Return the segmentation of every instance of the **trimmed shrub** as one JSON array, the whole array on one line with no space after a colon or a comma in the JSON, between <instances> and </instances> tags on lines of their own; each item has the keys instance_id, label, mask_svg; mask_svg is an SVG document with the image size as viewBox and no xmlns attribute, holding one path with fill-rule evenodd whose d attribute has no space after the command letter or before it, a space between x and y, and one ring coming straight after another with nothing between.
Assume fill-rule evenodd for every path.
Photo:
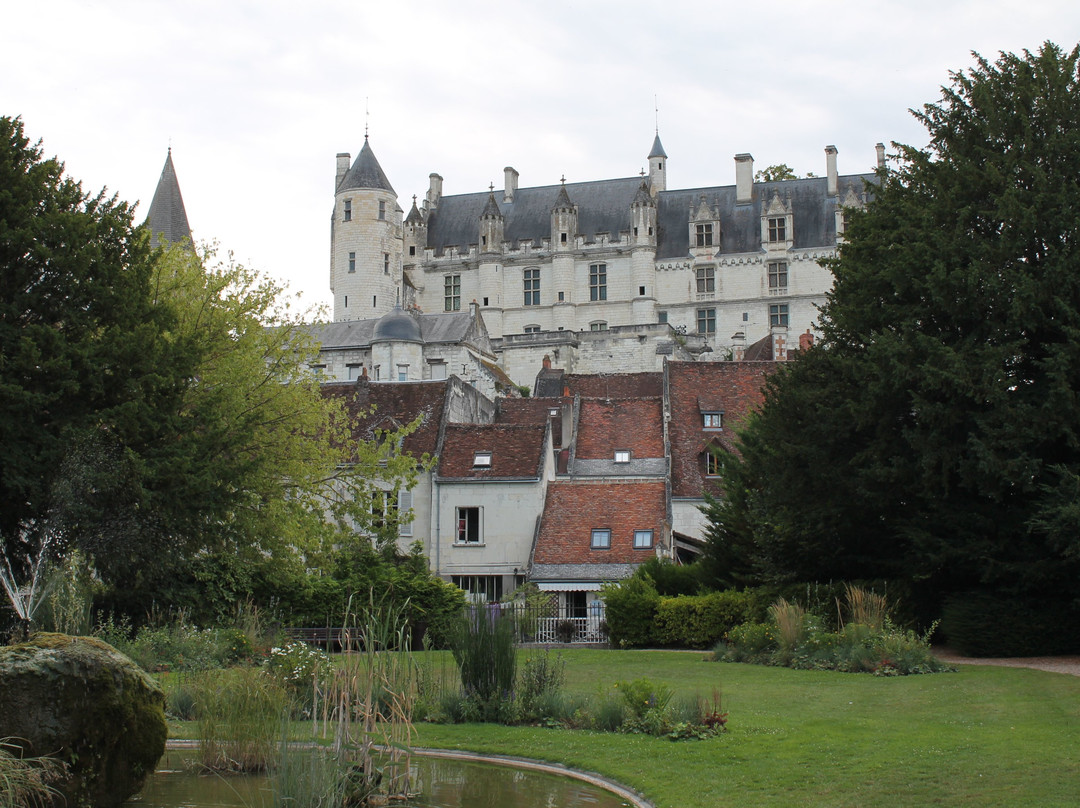
<instances>
[{"instance_id":1,"label":"trimmed shrub","mask_svg":"<svg viewBox=\"0 0 1080 808\"><path fill-rule=\"evenodd\" d=\"M618 584L611 584L603 586L603 597L605 604L605 614L611 645L618 647L646 647L656 643L654 620L660 600L659 594L649 578L632 577Z\"/></svg>"},{"instance_id":2,"label":"trimmed shrub","mask_svg":"<svg viewBox=\"0 0 1080 808\"><path fill-rule=\"evenodd\" d=\"M662 645L687 648L710 648L735 626L745 621L749 615L749 596L734 589L700 596L682 596L671 598L661 598L658 603L654 620L656 640Z\"/></svg>"}]
</instances>

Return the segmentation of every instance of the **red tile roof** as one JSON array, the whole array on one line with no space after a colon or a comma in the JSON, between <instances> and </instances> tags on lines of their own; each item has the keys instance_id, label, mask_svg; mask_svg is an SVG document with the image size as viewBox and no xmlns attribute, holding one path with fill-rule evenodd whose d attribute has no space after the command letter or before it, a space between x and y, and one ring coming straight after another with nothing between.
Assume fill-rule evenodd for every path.
<instances>
[{"instance_id":1,"label":"red tile roof","mask_svg":"<svg viewBox=\"0 0 1080 808\"><path fill-rule=\"evenodd\" d=\"M544 459L543 455L546 424L511 425L505 424L486 425L452 424L446 427L437 475L443 479L478 479L537 478L542 474ZM490 466L476 467L475 461L477 452L491 453Z\"/></svg>"},{"instance_id":2,"label":"red tile roof","mask_svg":"<svg viewBox=\"0 0 1080 808\"><path fill-rule=\"evenodd\" d=\"M636 481L609 481L602 483L552 482L549 486L539 533L532 560L536 564L612 564L641 563L654 556L654 549L633 549L634 530L653 530L653 545L665 538L667 511L664 481ZM591 549L593 528L611 530L610 549Z\"/></svg>"},{"instance_id":3,"label":"red tile roof","mask_svg":"<svg viewBox=\"0 0 1080 808\"><path fill-rule=\"evenodd\" d=\"M666 367L670 419L668 428L671 456L671 475L672 497L701 497L706 489L717 491L714 480L705 476L705 458L708 446L717 443L727 449L733 449L734 430L750 411L762 402L765 379L779 366L773 362L669 362ZM719 431L704 428L703 412L722 412L722 427Z\"/></svg>"},{"instance_id":4,"label":"red tile roof","mask_svg":"<svg viewBox=\"0 0 1080 808\"><path fill-rule=\"evenodd\" d=\"M629 449L635 459L664 457L662 400L658 397L642 399L610 399L590 398L581 400L576 451L575 456L579 459L603 459L612 460L615 449Z\"/></svg>"},{"instance_id":5,"label":"red tile roof","mask_svg":"<svg viewBox=\"0 0 1080 808\"><path fill-rule=\"evenodd\" d=\"M377 383L362 380L353 382L329 383L320 386L324 396L341 399L349 413L357 419L354 438L367 440L373 439L375 430L394 429L412 422L416 417L421 416L422 421L418 429L406 438L402 448L417 457L425 453L435 455L437 448L439 427L443 412L447 385L447 381L409 382L383 382Z\"/></svg>"},{"instance_id":6,"label":"red tile roof","mask_svg":"<svg viewBox=\"0 0 1080 808\"><path fill-rule=\"evenodd\" d=\"M663 372L650 372L590 374L568 374L564 379L564 385L569 387L571 395L578 395L584 398L634 398L661 397L663 393Z\"/></svg>"}]
</instances>

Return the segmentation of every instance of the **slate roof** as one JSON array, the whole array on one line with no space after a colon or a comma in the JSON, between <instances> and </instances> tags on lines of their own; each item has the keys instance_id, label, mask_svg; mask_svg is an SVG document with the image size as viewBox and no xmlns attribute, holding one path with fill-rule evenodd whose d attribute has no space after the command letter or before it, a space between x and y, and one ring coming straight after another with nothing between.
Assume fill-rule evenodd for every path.
<instances>
[{"instance_id":1,"label":"slate roof","mask_svg":"<svg viewBox=\"0 0 1080 808\"><path fill-rule=\"evenodd\" d=\"M382 318L315 324L310 327L312 334L325 349L369 346L373 339L376 325L381 322ZM456 312L433 314L409 314L418 322L420 329L420 337L425 344L444 343L459 343L465 340L472 324L472 315L468 312ZM482 350L486 347L478 344Z\"/></svg>"},{"instance_id":2,"label":"slate roof","mask_svg":"<svg viewBox=\"0 0 1080 808\"><path fill-rule=\"evenodd\" d=\"M534 564L529 567L529 579L533 582L549 582L598 581L602 582L622 580L631 577L639 564L634 563L620 564L616 563L600 564Z\"/></svg>"},{"instance_id":3,"label":"slate roof","mask_svg":"<svg viewBox=\"0 0 1080 808\"><path fill-rule=\"evenodd\" d=\"M363 147L337 189L337 192L353 189L380 189L396 194L373 152L365 134L365 141Z\"/></svg>"},{"instance_id":4,"label":"slate roof","mask_svg":"<svg viewBox=\"0 0 1080 808\"><path fill-rule=\"evenodd\" d=\"M663 191L657 195L657 261L689 256L689 215L704 193L707 204L719 207L721 233L718 254L757 253L761 251L761 214L777 190L782 201L792 203L794 249L830 247L836 244L835 212L838 201L844 199L849 188L861 196L867 183L876 182L874 173L838 176L838 196L827 195L827 179L822 177L754 184L752 202L736 205L736 185L727 185ZM504 218L504 238L513 244L523 241L538 243L551 236L551 213L563 193L578 210L578 231L588 241L594 241L599 233L608 233L612 240L631 228L630 210L641 183L640 176L516 189L512 202L495 201ZM444 196L428 218L427 246L442 256L450 246L461 252L478 242L478 222L489 201L488 191L476 193Z\"/></svg>"},{"instance_id":5,"label":"slate roof","mask_svg":"<svg viewBox=\"0 0 1080 808\"><path fill-rule=\"evenodd\" d=\"M567 564L616 565L642 563L655 555L654 549L633 549L634 530L652 529L654 533L654 544L663 539L667 517L666 484L663 480L607 481L603 483L558 481L550 483L536 543L530 565ZM611 529L610 549L591 549L591 537L593 528Z\"/></svg>"},{"instance_id":6,"label":"slate roof","mask_svg":"<svg viewBox=\"0 0 1080 808\"><path fill-rule=\"evenodd\" d=\"M168 151L167 157L148 212L146 222L151 234L151 244L155 247L165 244L175 244L192 238L181 193L171 155L171 146Z\"/></svg>"},{"instance_id":7,"label":"slate roof","mask_svg":"<svg viewBox=\"0 0 1080 808\"><path fill-rule=\"evenodd\" d=\"M423 454L435 455L438 446L439 428L445 407L448 382L444 380L417 382L387 382L373 383L365 379L352 382L332 382L319 385L323 396L340 398L347 409L357 420L357 427L354 433L354 438L368 440L375 438L375 429L394 429L410 423L418 416L423 417L419 428L405 439L403 449L419 458Z\"/></svg>"},{"instance_id":8,"label":"slate roof","mask_svg":"<svg viewBox=\"0 0 1080 808\"><path fill-rule=\"evenodd\" d=\"M450 479L488 480L499 479L539 479L543 472L546 426L542 425L472 424L455 424L446 426L438 469L438 478L443 481ZM490 467L474 467L474 460L477 452L487 452L491 454Z\"/></svg>"},{"instance_id":9,"label":"slate roof","mask_svg":"<svg viewBox=\"0 0 1080 808\"><path fill-rule=\"evenodd\" d=\"M763 390L766 379L779 365L774 362L669 362L665 369L670 417L668 427L671 458L671 484L673 497L701 498L706 487L715 492L715 478L707 478L705 474L705 455L709 446L715 443L729 450L734 448L734 429L752 408L759 406L763 399ZM702 412L722 412L722 428L718 430L704 429Z\"/></svg>"}]
</instances>

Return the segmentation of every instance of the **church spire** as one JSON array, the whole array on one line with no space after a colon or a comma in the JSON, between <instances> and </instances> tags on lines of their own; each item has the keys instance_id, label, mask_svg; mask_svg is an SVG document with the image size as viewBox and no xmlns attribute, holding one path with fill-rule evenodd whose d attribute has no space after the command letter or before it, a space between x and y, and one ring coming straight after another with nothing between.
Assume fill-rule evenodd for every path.
<instances>
[{"instance_id":1,"label":"church spire","mask_svg":"<svg viewBox=\"0 0 1080 808\"><path fill-rule=\"evenodd\" d=\"M146 222L151 234L151 245L155 247L164 245L191 241L191 234L181 193L172 159L170 145L164 166L148 212Z\"/></svg>"}]
</instances>

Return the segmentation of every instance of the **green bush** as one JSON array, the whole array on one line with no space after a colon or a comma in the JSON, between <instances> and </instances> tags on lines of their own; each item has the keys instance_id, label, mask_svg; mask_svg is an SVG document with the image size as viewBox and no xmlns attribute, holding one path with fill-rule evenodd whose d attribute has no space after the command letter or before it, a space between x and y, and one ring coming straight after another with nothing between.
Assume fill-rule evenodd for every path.
<instances>
[{"instance_id":1,"label":"green bush","mask_svg":"<svg viewBox=\"0 0 1080 808\"><path fill-rule=\"evenodd\" d=\"M710 648L735 626L747 620L750 606L748 596L734 589L700 596L682 596L671 598L661 598L657 605L654 619L656 640L662 645L685 648Z\"/></svg>"},{"instance_id":2,"label":"green bush","mask_svg":"<svg viewBox=\"0 0 1080 808\"><path fill-rule=\"evenodd\" d=\"M494 614L484 607L477 607L466 612L460 620L452 651L460 670L461 685L467 699L483 709L483 720L495 720L499 702L513 698L516 676L516 649L514 643L514 627L512 619Z\"/></svg>"},{"instance_id":3,"label":"green bush","mask_svg":"<svg viewBox=\"0 0 1080 808\"><path fill-rule=\"evenodd\" d=\"M950 645L960 653L974 657L1056 655L1080 652L1080 616L1077 609L1066 604L1023 602L980 592L973 592L948 601L943 610L942 631Z\"/></svg>"},{"instance_id":4,"label":"green bush","mask_svg":"<svg viewBox=\"0 0 1080 808\"><path fill-rule=\"evenodd\" d=\"M539 707L553 694L557 694L561 691L565 678L565 662L559 653L553 659L547 649L532 655L525 660L519 673L517 694L524 721L536 720L545 717Z\"/></svg>"},{"instance_id":5,"label":"green bush","mask_svg":"<svg viewBox=\"0 0 1080 808\"><path fill-rule=\"evenodd\" d=\"M605 619L608 627L610 642L617 647L647 647L656 643L654 619L661 598L649 578L643 577L632 577L618 584L608 584L603 587L603 598L605 605Z\"/></svg>"}]
</instances>

